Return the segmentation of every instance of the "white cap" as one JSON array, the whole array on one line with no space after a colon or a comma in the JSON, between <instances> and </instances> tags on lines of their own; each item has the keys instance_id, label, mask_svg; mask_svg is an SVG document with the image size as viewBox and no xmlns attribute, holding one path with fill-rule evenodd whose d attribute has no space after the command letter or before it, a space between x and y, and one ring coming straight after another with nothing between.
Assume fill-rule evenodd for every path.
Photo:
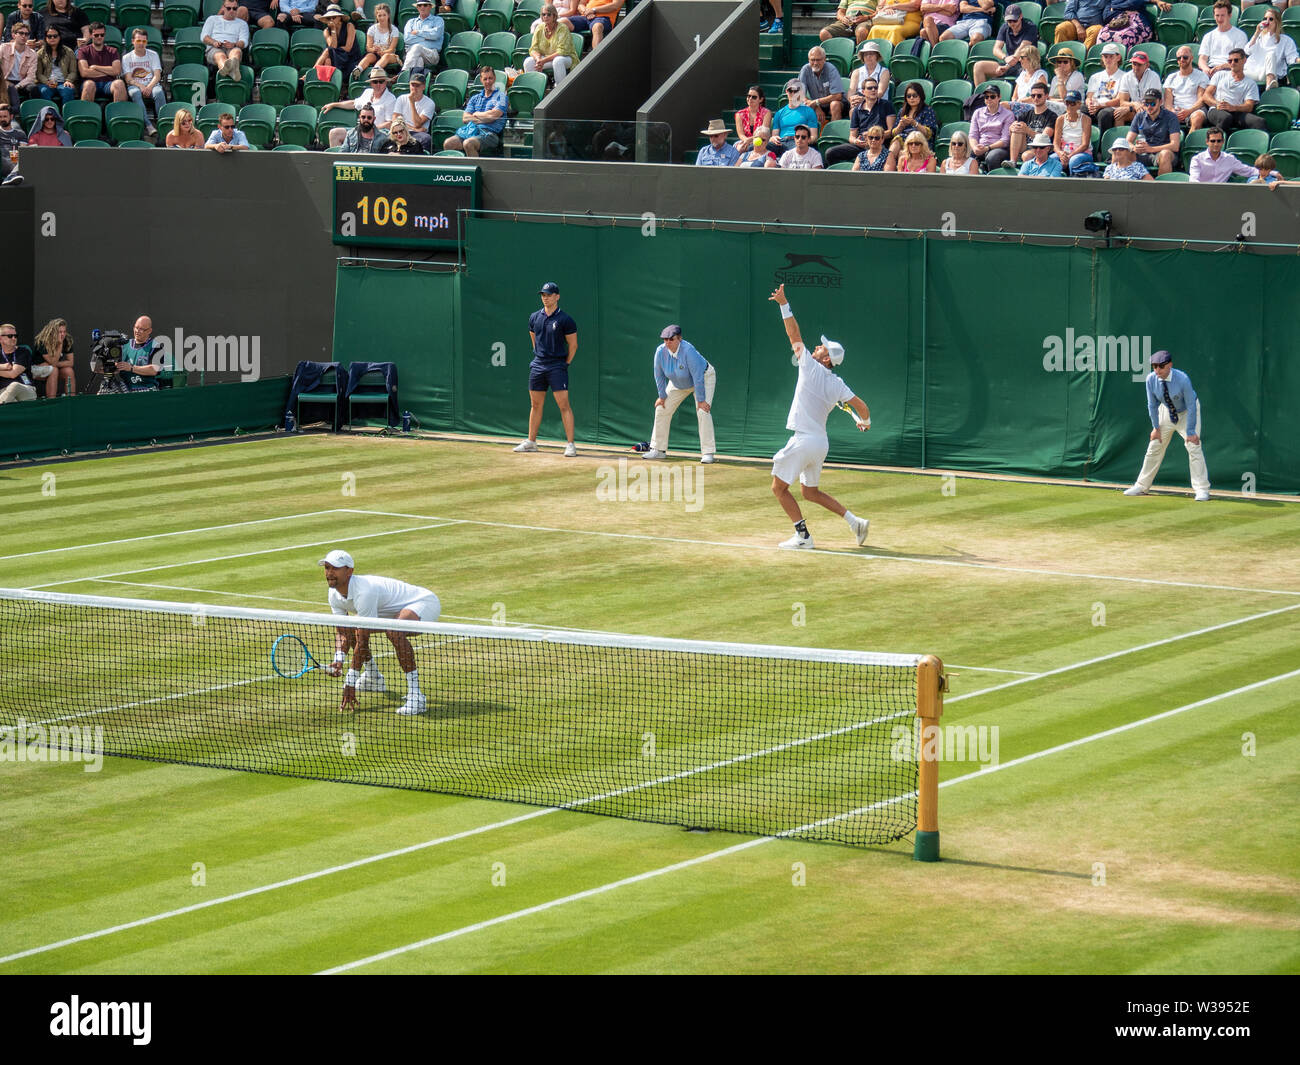
<instances>
[{"instance_id":1,"label":"white cap","mask_svg":"<svg viewBox=\"0 0 1300 1065\"><path fill-rule=\"evenodd\" d=\"M837 366L842 363L845 353L843 346L837 342L830 340L823 334L820 339L822 344L826 347L830 358L831 364Z\"/></svg>"},{"instance_id":2,"label":"white cap","mask_svg":"<svg viewBox=\"0 0 1300 1065\"><path fill-rule=\"evenodd\" d=\"M319 560L318 565L327 565L337 568L354 568L354 560L350 554L341 550L333 550L326 555L323 559Z\"/></svg>"}]
</instances>

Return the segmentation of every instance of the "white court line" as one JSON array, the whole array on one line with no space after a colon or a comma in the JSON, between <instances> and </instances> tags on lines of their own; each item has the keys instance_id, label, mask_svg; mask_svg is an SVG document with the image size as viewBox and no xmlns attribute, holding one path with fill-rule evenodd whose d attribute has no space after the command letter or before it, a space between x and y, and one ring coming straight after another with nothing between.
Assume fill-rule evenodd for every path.
<instances>
[{"instance_id":1,"label":"white court line","mask_svg":"<svg viewBox=\"0 0 1300 1065\"><path fill-rule=\"evenodd\" d=\"M105 583L123 586L188 592L209 595L220 595L277 602L306 604L319 606L325 602L324 598L313 600L305 600L282 596L270 596L248 593L150 583L115 580L104 578L94 578L93 583Z\"/></svg>"},{"instance_id":2,"label":"white court line","mask_svg":"<svg viewBox=\"0 0 1300 1065\"><path fill-rule=\"evenodd\" d=\"M408 848L377 855L338 867L274 883L234 895L218 898L196 906L139 919L133 922L40 947L34 948L18 954L0 958L0 965L10 960L53 949L69 944L110 934L117 931L150 923L195 909L230 901L252 894L273 890L337 871L407 853L414 849L419 849L461 837L457 836L414 845ZM1093 664L1130 653L1192 637L1220 629L1250 622L1300 608L1298 605L1274 610L1158 641L1125 651L1117 652L1064 667L1045 673L946 699L946 703L975 698L1009 686ZM493 825L484 826L481 831L486 832L498 827L516 823L517 819L510 819ZM560 808L547 808L543 813L555 812Z\"/></svg>"},{"instance_id":3,"label":"white court line","mask_svg":"<svg viewBox=\"0 0 1300 1065\"><path fill-rule=\"evenodd\" d=\"M336 537L325 541L302 543L223 556L178 562L93 576L85 576L58 581L26 586L24 590L37 590L72 584L99 581L109 578L133 575L180 567L200 565L287 551L346 543L380 537L452 526L461 523L454 520L443 520L436 524L417 526L377 533Z\"/></svg>"},{"instance_id":4,"label":"white court line","mask_svg":"<svg viewBox=\"0 0 1300 1065\"><path fill-rule=\"evenodd\" d=\"M817 549L814 554L842 556L864 560L965 568L1034 576L1044 576L1150 585L1165 587L1242 592L1300 597L1300 590L1286 590L1162 580L1158 579L1038 569L1002 565L864 553L860 551ZM568 536L591 536L642 541L773 552L783 551L776 545L699 540L686 538L623 533L589 529L572 529L466 519L450 519L421 515L353 509L347 513L400 517L431 521L456 520L461 524L539 532L559 533Z\"/></svg>"},{"instance_id":5,"label":"white court line","mask_svg":"<svg viewBox=\"0 0 1300 1065\"><path fill-rule=\"evenodd\" d=\"M962 671L979 672L987 672L1018 675L1030 678L1034 678L1040 675L1031 671L1020 671L1000 668L950 664L945 663L944 668L945 672L958 672Z\"/></svg>"},{"instance_id":6,"label":"white court line","mask_svg":"<svg viewBox=\"0 0 1300 1065\"><path fill-rule=\"evenodd\" d=\"M422 948L542 912L720 858L771 842L778 837L762 837L649 871L459 928L322 971L316 975L331 975L349 971ZM1300 676L1300 669L1289 672L1110 729L945 782L939 786L951 786L963 781L981 777L1124 732L1284 680ZM782 836L792 836L812 826L807 825L786 831ZM854 816L863 811L851 811L832 820Z\"/></svg>"},{"instance_id":7,"label":"white court line","mask_svg":"<svg viewBox=\"0 0 1300 1065\"><path fill-rule=\"evenodd\" d=\"M107 547L166 537L181 536L218 531L271 522L296 520L338 513L355 513L355 511L333 508L328 510L276 517L252 520L170 532L164 532L89 544L80 544L0 556L0 561L4 561L61 552Z\"/></svg>"}]
</instances>

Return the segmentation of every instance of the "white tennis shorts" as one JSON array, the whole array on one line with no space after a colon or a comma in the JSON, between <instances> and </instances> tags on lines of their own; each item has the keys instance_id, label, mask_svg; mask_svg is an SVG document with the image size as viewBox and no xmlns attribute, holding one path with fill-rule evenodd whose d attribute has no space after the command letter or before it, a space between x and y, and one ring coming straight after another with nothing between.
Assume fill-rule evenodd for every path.
<instances>
[{"instance_id":1,"label":"white tennis shorts","mask_svg":"<svg viewBox=\"0 0 1300 1065\"><path fill-rule=\"evenodd\" d=\"M828 438L796 433L774 457L772 475L787 484L793 484L796 479L805 487L818 487L822 466L828 451Z\"/></svg>"},{"instance_id":2,"label":"white tennis shorts","mask_svg":"<svg viewBox=\"0 0 1300 1065\"><path fill-rule=\"evenodd\" d=\"M440 601L436 595L432 593L428 596L420 599L407 607L417 613L421 622L436 622L440 614Z\"/></svg>"}]
</instances>

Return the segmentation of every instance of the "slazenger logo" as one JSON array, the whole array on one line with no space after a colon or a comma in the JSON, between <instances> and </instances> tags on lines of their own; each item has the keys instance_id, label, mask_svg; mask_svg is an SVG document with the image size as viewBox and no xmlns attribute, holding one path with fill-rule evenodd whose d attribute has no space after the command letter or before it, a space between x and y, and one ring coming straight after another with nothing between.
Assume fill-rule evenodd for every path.
<instances>
[{"instance_id":1,"label":"slazenger logo","mask_svg":"<svg viewBox=\"0 0 1300 1065\"><path fill-rule=\"evenodd\" d=\"M794 253L786 253L786 263L775 272L774 277L777 284L798 287L840 288L843 280L841 272L823 255L802 255Z\"/></svg>"},{"instance_id":2,"label":"slazenger logo","mask_svg":"<svg viewBox=\"0 0 1300 1065\"><path fill-rule=\"evenodd\" d=\"M74 994L68 1002L56 1002L51 1005L50 1033L54 1036L130 1036L134 1045L148 1045L151 1040L151 1003L119 1002L83 1002Z\"/></svg>"}]
</instances>

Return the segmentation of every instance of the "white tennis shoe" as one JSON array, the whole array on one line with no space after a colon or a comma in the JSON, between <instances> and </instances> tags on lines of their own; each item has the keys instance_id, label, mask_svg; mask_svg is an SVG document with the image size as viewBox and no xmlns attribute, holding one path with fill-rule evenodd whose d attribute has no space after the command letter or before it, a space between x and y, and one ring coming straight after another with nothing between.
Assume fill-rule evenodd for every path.
<instances>
[{"instance_id":1,"label":"white tennis shoe","mask_svg":"<svg viewBox=\"0 0 1300 1065\"><path fill-rule=\"evenodd\" d=\"M716 462L714 454L711 453L701 454L700 463L703 464L712 464Z\"/></svg>"},{"instance_id":2,"label":"white tennis shoe","mask_svg":"<svg viewBox=\"0 0 1300 1065\"><path fill-rule=\"evenodd\" d=\"M1127 496L1140 496L1148 494L1145 490L1141 489L1137 484L1125 490L1122 493Z\"/></svg>"},{"instance_id":3,"label":"white tennis shoe","mask_svg":"<svg viewBox=\"0 0 1300 1065\"><path fill-rule=\"evenodd\" d=\"M802 550L810 550L814 548L814 543L811 536L801 536L797 534L778 545L781 549Z\"/></svg>"},{"instance_id":4,"label":"white tennis shoe","mask_svg":"<svg viewBox=\"0 0 1300 1065\"><path fill-rule=\"evenodd\" d=\"M864 545L867 539L869 527L869 519L858 517L851 523L851 528L855 536L859 546Z\"/></svg>"},{"instance_id":5,"label":"white tennis shoe","mask_svg":"<svg viewBox=\"0 0 1300 1065\"><path fill-rule=\"evenodd\" d=\"M661 460L667 457L666 451L657 450L652 448L644 453L643 457L648 460Z\"/></svg>"},{"instance_id":6,"label":"white tennis shoe","mask_svg":"<svg viewBox=\"0 0 1300 1065\"><path fill-rule=\"evenodd\" d=\"M421 715L427 711L427 705L425 697L420 692L416 692L409 695L403 705L396 711L398 715L409 716Z\"/></svg>"},{"instance_id":7,"label":"white tennis shoe","mask_svg":"<svg viewBox=\"0 0 1300 1065\"><path fill-rule=\"evenodd\" d=\"M576 446L572 441L566 444L563 454L566 457L576 457L577 453Z\"/></svg>"},{"instance_id":8,"label":"white tennis shoe","mask_svg":"<svg viewBox=\"0 0 1300 1065\"><path fill-rule=\"evenodd\" d=\"M511 450L517 453L530 452L536 452L539 450L537 444L531 440L525 440Z\"/></svg>"},{"instance_id":9,"label":"white tennis shoe","mask_svg":"<svg viewBox=\"0 0 1300 1065\"><path fill-rule=\"evenodd\" d=\"M377 670L367 670L360 676L356 688L357 692L366 692L383 693L386 689L386 683L382 673Z\"/></svg>"},{"instance_id":10,"label":"white tennis shoe","mask_svg":"<svg viewBox=\"0 0 1300 1065\"><path fill-rule=\"evenodd\" d=\"M1194 495L1195 501L1209 501L1211 497L1209 491L1196 491Z\"/></svg>"}]
</instances>

